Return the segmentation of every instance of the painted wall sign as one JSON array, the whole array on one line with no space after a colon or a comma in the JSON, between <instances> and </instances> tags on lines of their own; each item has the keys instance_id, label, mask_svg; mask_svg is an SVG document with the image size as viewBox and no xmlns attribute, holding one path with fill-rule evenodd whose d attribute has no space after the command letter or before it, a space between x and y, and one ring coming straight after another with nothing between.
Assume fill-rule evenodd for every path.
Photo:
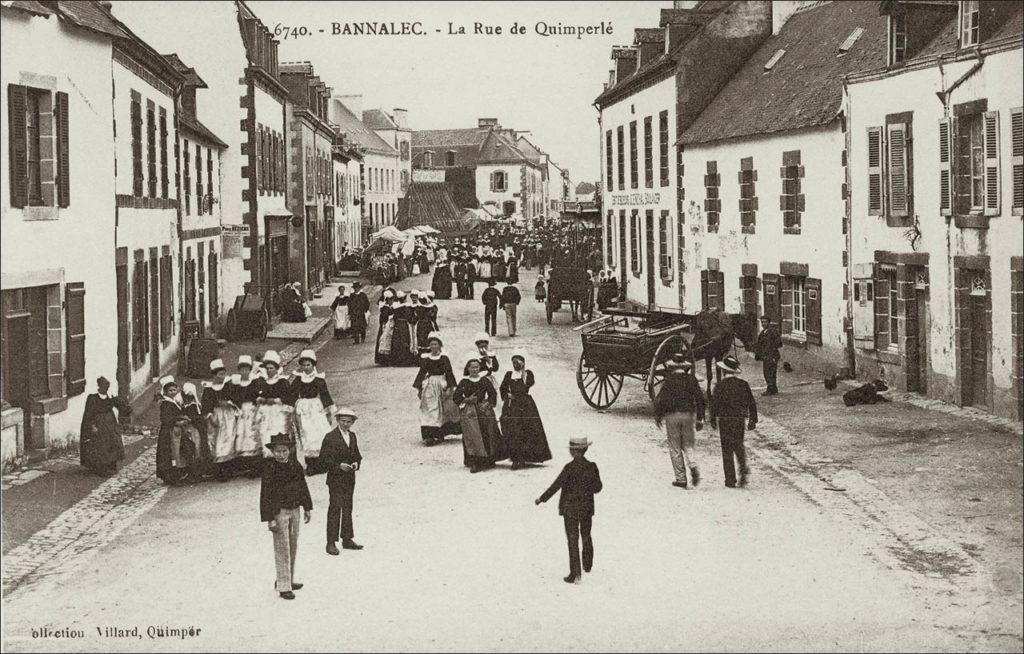
<instances>
[{"instance_id":1,"label":"painted wall sign","mask_svg":"<svg viewBox=\"0 0 1024 654\"><path fill-rule=\"evenodd\" d=\"M638 193L611 194L611 201L612 206L638 206L659 204L661 200L660 193L636 192Z\"/></svg>"}]
</instances>

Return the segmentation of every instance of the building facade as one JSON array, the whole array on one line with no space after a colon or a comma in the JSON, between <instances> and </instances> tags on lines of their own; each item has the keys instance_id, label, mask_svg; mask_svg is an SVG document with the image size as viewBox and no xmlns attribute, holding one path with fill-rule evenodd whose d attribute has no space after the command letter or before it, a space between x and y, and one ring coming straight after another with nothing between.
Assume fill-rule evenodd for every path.
<instances>
[{"instance_id":1,"label":"building facade","mask_svg":"<svg viewBox=\"0 0 1024 654\"><path fill-rule=\"evenodd\" d=\"M850 176L851 308L858 376L866 378L882 377L898 388L1020 419L1024 411L1022 305L1024 282L1022 212L1024 205L1024 182L1021 72L1024 68L1020 5L984 1L923 5L901 2L888 4L884 18L888 28L887 61L848 78Z\"/></svg>"},{"instance_id":2,"label":"building facade","mask_svg":"<svg viewBox=\"0 0 1024 654\"><path fill-rule=\"evenodd\" d=\"M399 153L398 190L398 199L404 199L412 180L412 174L411 139L412 131L409 125L408 110L396 107L390 115L382 109L365 110L362 115L362 122L373 131Z\"/></svg>"}]
</instances>

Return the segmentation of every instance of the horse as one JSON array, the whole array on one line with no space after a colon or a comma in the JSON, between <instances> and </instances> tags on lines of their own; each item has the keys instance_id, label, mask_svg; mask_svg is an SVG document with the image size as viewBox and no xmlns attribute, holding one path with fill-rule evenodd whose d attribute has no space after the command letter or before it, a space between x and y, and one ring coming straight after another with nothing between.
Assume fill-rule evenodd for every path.
<instances>
[{"instance_id":1,"label":"horse","mask_svg":"<svg viewBox=\"0 0 1024 654\"><path fill-rule=\"evenodd\" d=\"M735 338L739 338L745 349L751 349L756 341L757 333L757 316L753 314L730 314L714 309L705 309L696 315L693 325L695 333L690 345L691 355L694 361L705 360L707 391L708 398L711 394L712 365L723 360L733 347ZM721 369L716 367L716 381L721 380Z\"/></svg>"}]
</instances>

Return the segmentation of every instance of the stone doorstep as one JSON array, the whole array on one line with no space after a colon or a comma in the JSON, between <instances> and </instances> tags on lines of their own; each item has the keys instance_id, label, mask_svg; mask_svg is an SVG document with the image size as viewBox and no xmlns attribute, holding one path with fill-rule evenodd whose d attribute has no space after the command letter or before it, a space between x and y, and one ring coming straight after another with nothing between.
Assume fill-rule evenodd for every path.
<instances>
[{"instance_id":1,"label":"stone doorstep","mask_svg":"<svg viewBox=\"0 0 1024 654\"><path fill-rule=\"evenodd\" d=\"M267 340L277 340L300 341L311 343L317 339L331 324L331 318L314 316L303 323L280 323L267 333Z\"/></svg>"}]
</instances>

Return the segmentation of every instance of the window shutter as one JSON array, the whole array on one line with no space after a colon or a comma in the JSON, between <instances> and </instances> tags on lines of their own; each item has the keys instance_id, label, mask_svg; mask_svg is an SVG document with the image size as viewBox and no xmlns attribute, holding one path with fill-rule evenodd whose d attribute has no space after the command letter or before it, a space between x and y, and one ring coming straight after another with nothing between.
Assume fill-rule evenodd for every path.
<instances>
[{"instance_id":1,"label":"window shutter","mask_svg":"<svg viewBox=\"0 0 1024 654\"><path fill-rule=\"evenodd\" d=\"M65 288L66 294L66 335L67 357L65 372L68 398L83 393L86 385L85 362L85 337L84 303L85 287L83 283L68 283Z\"/></svg>"},{"instance_id":2,"label":"window shutter","mask_svg":"<svg viewBox=\"0 0 1024 654\"><path fill-rule=\"evenodd\" d=\"M263 185L264 167L262 159L263 151L263 127L258 125L254 140L255 148L255 156L256 170L254 171L257 183L257 190L263 191Z\"/></svg>"},{"instance_id":3,"label":"window shutter","mask_svg":"<svg viewBox=\"0 0 1024 654\"><path fill-rule=\"evenodd\" d=\"M763 303L765 314L771 317L776 324L781 324L780 290L779 289L779 276L771 273L764 273L762 279Z\"/></svg>"},{"instance_id":4,"label":"window shutter","mask_svg":"<svg viewBox=\"0 0 1024 654\"><path fill-rule=\"evenodd\" d=\"M883 349L888 347L890 342L889 331L889 311L890 285L888 279L883 277L879 277L875 279L875 294L874 298L875 320L875 345L876 349Z\"/></svg>"},{"instance_id":5,"label":"window shutter","mask_svg":"<svg viewBox=\"0 0 1024 654\"><path fill-rule=\"evenodd\" d=\"M868 215L882 215L882 143L883 137L881 127L870 127L868 131Z\"/></svg>"},{"instance_id":6,"label":"window shutter","mask_svg":"<svg viewBox=\"0 0 1024 654\"><path fill-rule=\"evenodd\" d=\"M805 308L806 314L806 324L805 329L808 344L822 345L821 314L821 302L822 284L820 279L806 278L805 282L806 302Z\"/></svg>"},{"instance_id":7,"label":"window shutter","mask_svg":"<svg viewBox=\"0 0 1024 654\"><path fill-rule=\"evenodd\" d=\"M171 255L165 255L160 258L159 265L159 277L160 341L166 344L170 338L173 327L173 305L172 294L173 288Z\"/></svg>"},{"instance_id":8,"label":"window shutter","mask_svg":"<svg viewBox=\"0 0 1024 654\"><path fill-rule=\"evenodd\" d=\"M997 111L989 111L983 115L985 170L985 199L984 216L998 216L1000 212L1000 185L999 152L999 117Z\"/></svg>"},{"instance_id":9,"label":"window shutter","mask_svg":"<svg viewBox=\"0 0 1024 654\"><path fill-rule=\"evenodd\" d=\"M781 314L780 327L782 333L792 333L793 329L793 277L781 276L781 291L780 300Z\"/></svg>"},{"instance_id":10,"label":"window shutter","mask_svg":"<svg viewBox=\"0 0 1024 654\"><path fill-rule=\"evenodd\" d=\"M11 206L17 208L23 208L27 203L27 136L26 131L27 87L10 84L8 88L9 146L9 167Z\"/></svg>"},{"instance_id":11,"label":"window shutter","mask_svg":"<svg viewBox=\"0 0 1024 654\"><path fill-rule=\"evenodd\" d=\"M70 193L69 164L69 149L68 96L65 92L56 92L55 113L57 137L57 148L58 206L64 208L69 206Z\"/></svg>"},{"instance_id":12,"label":"window shutter","mask_svg":"<svg viewBox=\"0 0 1024 654\"><path fill-rule=\"evenodd\" d=\"M940 213L944 216L952 216L952 207L953 187L952 183L953 133L952 118L940 119L939 126L940 201Z\"/></svg>"},{"instance_id":13,"label":"window shutter","mask_svg":"<svg viewBox=\"0 0 1024 654\"><path fill-rule=\"evenodd\" d=\"M1024 214L1024 108L1016 108L1011 111L1011 128L1012 146L1011 150L1012 180L1012 212L1015 216Z\"/></svg>"},{"instance_id":14,"label":"window shutter","mask_svg":"<svg viewBox=\"0 0 1024 654\"><path fill-rule=\"evenodd\" d=\"M208 256L208 267L209 275L208 279L209 287L208 299L209 303L209 318L212 320L218 317L219 313L219 267L218 256L216 252L210 252Z\"/></svg>"},{"instance_id":15,"label":"window shutter","mask_svg":"<svg viewBox=\"0 0 1024 654\"><path fill-rule=\"evenodd\" d=\"M889 124L887 128L888 162L888 201L889 215L896 217L905 217L909 215L909 207L907 139L907 125L902 123Z\"/></svg>"}]
</instances>

